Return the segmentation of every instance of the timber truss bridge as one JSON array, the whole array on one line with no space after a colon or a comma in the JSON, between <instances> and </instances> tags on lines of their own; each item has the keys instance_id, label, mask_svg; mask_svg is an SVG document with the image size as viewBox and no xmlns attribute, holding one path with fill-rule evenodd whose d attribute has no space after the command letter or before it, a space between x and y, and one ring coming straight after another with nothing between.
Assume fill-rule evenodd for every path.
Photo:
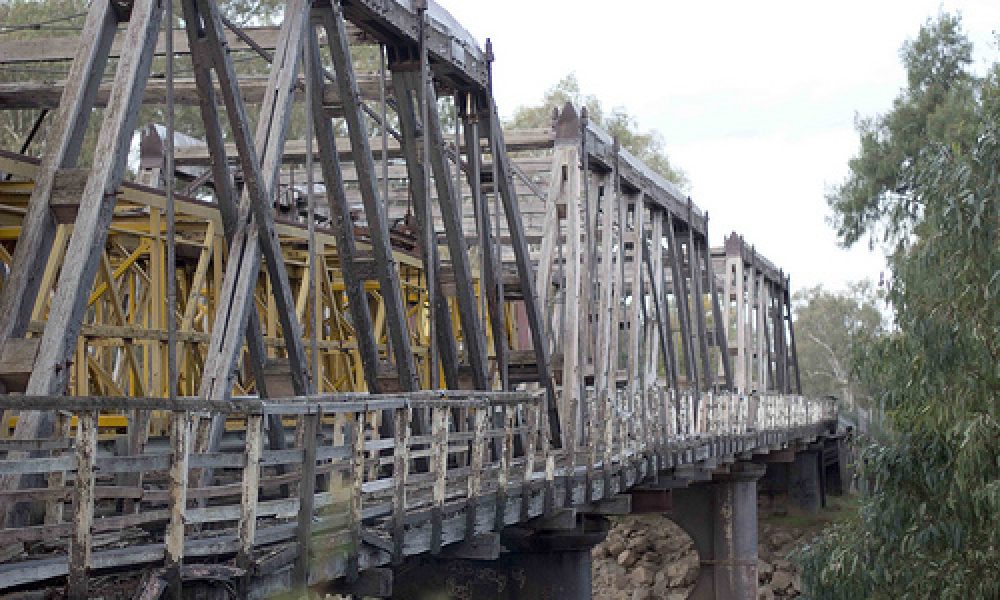
<instances>
[{"instance_id":1,"label":"timber truss bridge","mask_svg":"<svg viewBox=\"0 0 1000 600\"><path fill-rule=\"evenodd\" d=\"M0 409L0 594L12 597L184 597L215 592L253 598L303 588L387 597L393 572L422 555L500 561L518 545L509 536L603 535L600 516L644 507L669 511L669 493L725 480L753 481L752 457L798 449L830 433L837 414L831 402L801 397L787 276L734 234L718 250L709 247L707 214L569 104L540 129L503 130L492 96L490 43L484 49L444 10L417 0L289 0L280 26L239 28L210 0L172 0L181 26L165 33L170 0L92 0L74 36L0 39L0 69L40 64L61 71L57 78L10 78L0 85L0 110L37 117L19 147L0 149ZM733 574L756 579L756 562L715 560L703 553L702 577L721 599ZM143 109L167 105L167 114L199 114L197 133L139 121ZM702 502L703 511L726 512L722 491ZM138 163L129 146L142 131Z\"/></svg>"}]
</instances>

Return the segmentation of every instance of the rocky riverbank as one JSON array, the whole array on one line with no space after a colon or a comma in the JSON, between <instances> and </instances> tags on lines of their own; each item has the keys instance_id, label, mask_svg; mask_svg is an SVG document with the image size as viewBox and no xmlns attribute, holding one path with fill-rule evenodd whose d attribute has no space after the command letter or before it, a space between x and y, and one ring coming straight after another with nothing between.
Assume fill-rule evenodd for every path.
<instances>
[{"instance_id":1,"label":"rocky riverbank","mask_svg":"<svg viewBox=\"0 0 1000 600\"><path fill-rule=\"evenodd\" d=\"M681 600L686 598L698 576L699 559L687 534L667 518L656 515L618 517L606 540L594 548L593 575L594 598L598 600L643 600L654 599ZM823 523L799 519L762 519L759 530L758 565L760 599L793 598L800 595L800 582L797 569L788 557L791 552L814 537Z\"/></svg>"}]
</instances>

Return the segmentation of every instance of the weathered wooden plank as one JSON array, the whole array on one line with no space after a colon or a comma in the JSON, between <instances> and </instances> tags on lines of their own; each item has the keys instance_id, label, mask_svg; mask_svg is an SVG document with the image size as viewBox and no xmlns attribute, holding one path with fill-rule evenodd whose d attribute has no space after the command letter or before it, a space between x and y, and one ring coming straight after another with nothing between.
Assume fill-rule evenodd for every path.
<instances>
[{"instance_id":1,"label":"weathered wooden plank","mask_svg":"<svg viewBox=\"0 0 1000 600\"><path fill-rule=\"evenodd\" d=\"M646 242L646 210L640 194L634 197L634 211L632 261L630 265L631 285L631 302L628 308L629 337L627 358L628 364L628 407L635 417L629 420L634 435L629 437L633 447L645 442L648 424L648 419L642 386L642 378L645 366L641 364L642 327L641 316L646 304L646 294L643 273L643 248Z\"/></svg>"},{"instance_id":2,"label":"weathered wooden plank","mask_svg":"<svg viewBox=\"0 0 1000 600\"><path fill-rule=\"evenodd\" d=\"M466 539L471 539L475 534L475 525L477 518L477 511L480 501L480 496L483 488L484 466L484 454L486 450L485 434L488 427L489 419L488 409L484 407L475 407L470 410L474 430L471 445L470 472L467 480L466 531Z\"/></svg>"},{"instance_id":3,"label":"weathered wooden plank","mask_svg":"<svg viewBox=\"0 0 1000 600\"><path fill-rule=\"evenodd\" d=\"M796 345L790 295L790 282L787 275L784 284L784 290L785 300L784 304L786 312L785 318L788 322L789 338L793 373L795 378L795 393L802 395L802 387L800 370Z\"/></svg>"},{"instance_id":4,"label":"weathered wooden plank","mask_svg":"<svg viewBox=\"0 0 1000 600\"><path fill-rule=\"evenodd\" d=\"M34 370L28 384L27 394L59 394L64 390L70 370L63 367L72 359L87 302L101 255L91 249L104 247L116 199L116 191L121 181L139 105L140 90L148 74L152 57L152 48L163 12L163 5L150 1L135 3L124 38L133 50L119 59L114 86L115 103L105 111L94 154L95 159L80 201L80 206L50 309ZM32 419L24 418L17 425L29 431Z\"/></svg>"},{"instance_id":5,"label":"weathered wooden plank","mask_svg":"<svg viewBox=\"0 0 1000 600\"><path fill-rule=\"evenodd\" d=\"M41 257L49 256L57 226L49 209L49 200L58 170L75 166L81 150L84 132L87 126L93 103L116 31L117 21L111 1L93 2L75 47L75 53L69 56L73 62L57 108L50 120L53 125L47 136L48 141L35 177L35 182L14 253L14 260L0 297L0 340L24 336L43 274L42 270L33 267ZM6 52L0 52L4 56L11 56Z\"/></svg>"},{"instance_id":6,"label":"weathered wooden plank","mask_svg":"<svg viewBox=\"0 0 1000 600\"><path fill-rule=\"evenodd\" d=\"M564 312L562 320L563 332L561 337L562 369L562 387L561 402L562 430L566 436L566 447L571 465L575 467L578 445L581 441L581 399L583 387L581 372L581 290L584 278L582 272L582 239L585 233L581 221L581 202L580 191L581 175L578 146L574 144L561 144L557 150L562 156L558 162L561 166L559 175L561 182L557 199L566 205L566 235Z\"/></svg>"},{"instance_id":7,"label":"weathered wooden plank","mask_svg":"<svg viewBox=\"0 0 1000 600\"><path fill-rule=\"evenodd\" d=\"M716 383L714 373L714 368L710 359L708 343L707 323L704 304L703 275L700 254L704 245L704 251L708 251L707 237L696 240L693 228L688 226L688 250L687 255L688 271L690 275L698 338L702 362L703 383L706 390L712 390ZM693 221L693 205L689 199L688 216L688 222Z\"/></svg>"},{"instance_id":8,"label":"weathered wooden plank","mask_svg":"<svg viewBox=\"0 0 1000 600\"><path fill-rule=\"evenodd\" d=\"M767 324L767 297L766 278L763 272L753 268L752 273L754 280L754 301L756 310L755 339L756 355L757 385L756 390L763 391L770 391L769 370L770 366L769 360L765 358L769 352L769 332Z\"/></svg>"},{"instance_id":9,"label":"weathered wooden plank","mask_svg":"<svg viewBox=\"0 0 1000 600\"><path fill-rule=\"evenodd\" d=\"M46 458L32 458L26 459L22 458L0 461L0 475L19 475L41 473L47 473L70 470L76 467L76 456L72 455L65 455L65 456Z\"/></svg>"},{"instance_id":10,"label":"weathered wooden plank","mask_svg":"<svg viewBox=\"0 0 1000 600\"><path fill-rule=\"evenodd\" d=\"M441 548L441 534L442 512L445 502L448 471L448 426L449 410L443 407L435 407L432 412L433 441L432 446L431 470L434 478L432 496L431 524L432 528L430 550L433 555L439 553Z\"/></svg>"},{"instance_id":11,"label":"weathered wooden plank","mask_svg":"<svg viewBox=\"0 0 1000 600\"><path fill-rule=\"evenodd\" d=\"M455 277L456 295L463 335L464 348L473 372L473 380L476 389L487 390L491 387L488 378L488 364L485 337L477 311L467 243L462 230L461 198L459 190L455 190L444 159L445 140L443 139L441 119L438 113L438 103L432 82L428 80L425 84L427 109L427 122L424 127L425 135L429 135L430 153L429 158L437 191L437 196L448 245L452 271Z\"/></svg>"},{"instance_id":12,"label":"weathered wooden plank","mask_svg":"<svg viewBox=\"0 0 1000 600\"><path fill-rule=\"evenodd\" d=\"M676 300L677 304L688 386L695 390L699 389L698 380L698 373L693 345L694 343L691 322L691 315L687 283L681 267L682 251L678 243L673 215L667 210L666 215L665 227L668 243L668 256L670 260L672 290Z\"/></svg>"},{"instance_id":13,"label":"weathered wooden plank","mask_svg":"<svg viewBox=\"0 0 1000 600\"><path fill-rule=\"evenodd\" d=\"M364 448L365 436L364 424L366 417L366 413L358 413L354 415L351 441L353 449L350 485L349 490L348 505L349 522L351 523L349 536L351 545L351 551L347 558L347 576L350 581L356 579L360 567L359 556L361 545L361 523L364 506L362 491L365 473L365 452Z\"/></svg>"},{"instance_id":14,"label":"weathered wooden plank","mask_svg":"<svg viewBox=\"0 0 1000 600\"><path fill-rule=\"evenodd\" d=\"M620 175L620 145L615 141L612 145L613 155L611 159L611 180L613 209L617 215L617 235L615 240L617 259L612 272L611 323L609 343L609 366L606 403L608 412L603 465L604 490L610 489L616 436L620 444L624 442L624 416L618 391L619 377L620 332L625 310L621 301L624 296L625 268L625 227L627 219L627 205L625 196L622 190L622 179Z\"/></svg>"},{"instance_id":15,"label":"weathered wooden plank","mask_svg":"<svg viewBox=\"0 0 1000 600\"><path fill-rule=\"evenodd\" d=\"M715 344L720 354L724 378L724 389L731 392L735 390L734 385L732 358L729 352L729 346L727 339L728 322L721 306L718 287L711 257L711 250L706 241L706 246L703 256L705 272L708 278L708 292L711 296ZM708 216L706 211L705 218L705 230L708 230ZM724 278L728 279L728 273L723 273ZM729 301L727 296L725 303L728 307Z\"/></svg>"},{"instance_id":16,"label":"weathered wooden plank","mask_svg":"<svg viewBox=\"0 0 1000 600\"><path fill-rule=\"evenodd\" d=\"M212 60L205 48L209 38L203 34L202 22L195 0L182 0L182 12L190 26L186 28L190 47L194 49L192 60L206 142L212 158L211 167L216 198L226 243L231 246L238 233L239 211L236 192L229 169L214 83L211 74ZM266 356L257 310L251 310L247 321L246 340L250 356L250 363L259 395L265 397L269 396L264 375ZM200 279L204 279L214 241L215 222L211 221L205 237L205 248L201 254L192 283L192 293L200 289ZM284 429L279 418L269 418L268 434L270 447L274 449L285 448ZM188 302L179 330L189 329L194 316L193 310L197 303ZM182 345L177 362L182 363L188 345ZM216 262L221 262L222 256L215 256Z\"/></svg>"},{"instance_id":17,"label":"weathered wooden plank","mask_svg":"<svg viewBox=\"0 0 1000 600\"><path fill-rule=\"evenodd\" d=\"M82 32L83 43L78 47L69 75L69 84L64 90L60 107L54 115L55 125L48 135L48 142L24 219L8 277L0 295L0 345L6 345L7 340L24 336L42 279L48 270L34 268L40 258L49 256L57 229L55 219L49 207L49 201L59 169L75 166L79 156L93 101L116 29L117 21L111 1L92 2ZM20 439L49 436L53 426L53 416L40 413L28 413L19 418L14 437ZM0 489L13 489L20 478L3 477L0 481ZM8 506L0 499L0 518L7 518ZM21 509L15 519L21 523L25 522L25 511ZM109 111L108 117L112 122L120 112Z\"/></svg>"},{"instance_id":18,"label":"weathered wooden plank","mask_svg":"<svg viewBox=\"0 0 1000 600\"><path fill-rule=\"evenodd\" d=\"M511 130L509 134L511 138L507 149L512 152L533 151L552 149L553 137L550 128ZM211 156L206 145L193 145L182 148L177 147L176 164L180 166L208 166L211 162ZM287 163L301 164L305 162L306 150L305 140L294 139L287 142L282 159ZM353 162L355 157L351 146L350 138L337 137L338 157L345 162ZM381 137L367 137L373 159L381 159L383 155L381 144ZM403 158L403 148L396 140L390 139L388 145L388 158ZM236 146L231 143L226 145L227 153L235 156ZM482 150L488 149L487 140L480 140L479 145ZM314 145L314 152L318 153L323 149ZM345 173L351 172L345 169Z\"/></svg>"},{"instance_id":19,"label":"weathered wooden plank","mask_svg":"<svg viewBox=\"0 0 1000 600\"><path fill-rule=\"evenodd\" d=\"M5 40L0 46L0 64L13 64L27 62L53 62L70 60L79 55L86 39L80 36L43 36L34 38L15 40ZM254 42L268 49L273 49L279 37L279 28L271 26L247 28ZM135 47L129 45L128 40L118 39L113 45L109 43L109 57L119 59L126 55ZM191 53L183 31L175 30L173 43L175 54L182 55ZM246 50L250 47L231 32L227 37L226 42L232 50ZM157 56L165 56L166 36L161 33L156 41L155 52Z\"/></svg>"},{"instance_id":20,"label":"weathered wooden plank","mask_svg":"<svg viewBox=\"0 0 1000 600\"><path fill-rule=\"evenodd\" d=\"M464 94L465 103L459 108L462 113L464 145L468 168L466 172L473 210L476 236L478 241L480 281L481 294L485 296L487 313L493 340L494 353L498 366L506 365L509 361L509 354L504 325L502 297L500 297L499 278L500 267L496 244L489 218L488 206L482 187L482 149L480 130L480 111L478 107L478 96L474 94Z\"/></svg>"},{"instance_id":21,"label":"weathered wooden plank","mask_svg":"<svg viewBox=\"0 0 1000 600\"><path fill-rule=\"evenodd\" d=\"M60 99L68 81L45 82L37 81L0 82L0 110L54 109L60 106ZM203 101L202 86L193 78L175 78L174 83L174 101L176 106L198 106ZM247 104L260 104L264 99L267 88L267 77L240 76L241 95ZM144 90L143 103L147 105L165 104L166 85L163 80L150 80ZM339 112L340 100L334 84L326 82L322 91L323 109L329 114ZM370 100L378 98L378 84L376 76L365 74L359 76L359 85L364 98ZM106 107L111 97L111 85L104 83L98 88L94 100L94 107ZM296 89L296 99L301 100L305 93L300 84ZM0 39L0 57L5 42ZM215 98L220 100L217 85Z\"/></svg>"},{"instance_id":22,"label":"weathered wooden plank","mask_svg":"<svg viewBox=\"0 0 1000 600\"><path fill-rule=\"evenodd\" d=\"M513 407L506 405L503 410L504 436L499 459L500 463L497 475L497 498L496 511L494 517L494 531L500 531L505 523L506 501L511 491L510 479L513 456L514 437L512 431L514 415Z\"/></svg>"},{"instance_id":23,"label":"weathered wooden plank","mask_svg":"<svg viewBox=\"0 0 1000 600\"><path fill-rule=\"evenodd\" d=\"M521 520L525 522L528 518L529 500L531 496L531 485L534 483L536 451L540 428L540 408L536 406L525 406L522 410L527 426L527 434L523 436L525 440L524 451L524 465L522 487L522 500L520 504Z\"/></svg>"}]
</instances>

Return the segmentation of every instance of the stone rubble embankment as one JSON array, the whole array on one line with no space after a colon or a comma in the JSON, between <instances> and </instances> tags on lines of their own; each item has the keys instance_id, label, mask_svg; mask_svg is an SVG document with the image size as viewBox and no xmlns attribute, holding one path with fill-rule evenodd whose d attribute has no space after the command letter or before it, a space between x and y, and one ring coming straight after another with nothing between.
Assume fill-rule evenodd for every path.
<instances>
[{"instance_id":1,"label":"stone rubble embankment","mask_svg":"<svg viewBox=\"0 0 1000 600\"><path fill-rule=\"evenodd\" d=\"M593 549L593 590L595 600L682 600L688 596L698 576L699 559L687 534L667 518L657 515L623 517L616 520L607 538ZM801 585L797 569L789 558L790 553L810 540L816 532L798 530L789 526L773 523L761 523L759 531L758 560L759 600L769 600L799 597Z\"/></svg>"}]
</instances>

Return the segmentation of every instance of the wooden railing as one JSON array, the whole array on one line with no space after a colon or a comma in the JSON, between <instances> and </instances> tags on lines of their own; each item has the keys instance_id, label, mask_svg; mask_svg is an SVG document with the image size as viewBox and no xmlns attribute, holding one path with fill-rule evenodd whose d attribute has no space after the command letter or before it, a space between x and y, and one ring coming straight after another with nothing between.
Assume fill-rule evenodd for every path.
<instances>
[{"instance_id":1,"label":"wooden railing","mask_svg":"<svg viewBox=\"0 0 1000 600\"><path fill-rule=\"evenodd\" d=\"M86 597L91 574L100 569L163 564L163 580L178 572L181 563L232 556L241 581L293 565L293 585L356 575L360 569L391 562L543 514L558 506L573 504L573 479L586 471L586 501L626 489L634 478L611 484L611 476L673 445L718 439L748 439L754 432L803 428L836 418L831 403L792 396L701 395L696 413L692 396L654 387L630 401L623 390L605 403L603 416L589 420L575 453L549 450L543 394L530 392L419 392L402 395L337 394L281 400L239 399L223 403L183 397L174 402L145 398L0 397L0 410L54 410L59 415L53 436L32 440L0 440L0 476L22 476L21 489L0 493L9 517L0 537L6 555L0 563L0 590L66 576L71 597ZM142 440L126 432L101 430L98 413L120 412L145 423L154 411L169 418L169 435ZM225 432L220 452L196 452L211 414L225 417ZM288 450L268 449L266 427L276 415L284 424ZM604 481L602 490L590 490L591 481Z\"/></svg>"}]
</instances>

